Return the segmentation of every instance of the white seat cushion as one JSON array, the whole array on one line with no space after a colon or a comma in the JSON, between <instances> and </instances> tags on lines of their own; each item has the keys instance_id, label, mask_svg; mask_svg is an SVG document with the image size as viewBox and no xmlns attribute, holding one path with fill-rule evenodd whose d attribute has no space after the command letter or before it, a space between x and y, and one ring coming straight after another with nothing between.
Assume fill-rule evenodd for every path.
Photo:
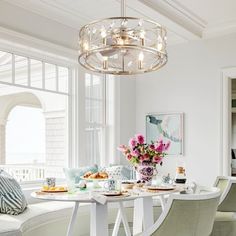
<instances>
[{"instance_id":1,"label":"white seat cushion","mask_svg":"<svg viewBox=\"0 0 236 236\"><path fill-rule=\"evenodd\" d=\"M15 236L22 235L22 233L28 230L36 227L41 224L58 220L58 219L70 216L73 207L73 203L67 202L60 203L58 202L44 202L42 203L32 204L28 206L26 210L22 214L15 216L3 214L0 214L0 236Z\"/></svg>"}]
</instances>

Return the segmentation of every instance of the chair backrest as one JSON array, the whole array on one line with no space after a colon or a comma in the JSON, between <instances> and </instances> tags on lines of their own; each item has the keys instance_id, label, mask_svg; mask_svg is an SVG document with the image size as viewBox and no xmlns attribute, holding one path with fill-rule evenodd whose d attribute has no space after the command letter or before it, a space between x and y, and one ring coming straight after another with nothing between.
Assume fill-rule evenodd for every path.
<instances>
[{"instance_id":1,"label":"chair backrest","mask_svg":"<svg viewBox=\"0 0 236 236\"><path fill-rule=\"evenodd\" d=\"M174 194L170 196L163 212L159 218L153 226L142 234L144 236L150 235L155 236L194 236L209 236L212 230L215 215L221 194L219 188L211 188L211 191L203 194Z\"/></svg>"},{"instance_id":2,"label":"chair backrest","mask_svg":"<svg viewBox=\"0 0 236 236\"><path fill-rule=\"evenodd\" d=\"M234 177L228 177L220 176L216 178L215 186L221 189L222 194L218 208L218 211L227 212L236 212L236 178Z\"/></svg>"}]
</instances>

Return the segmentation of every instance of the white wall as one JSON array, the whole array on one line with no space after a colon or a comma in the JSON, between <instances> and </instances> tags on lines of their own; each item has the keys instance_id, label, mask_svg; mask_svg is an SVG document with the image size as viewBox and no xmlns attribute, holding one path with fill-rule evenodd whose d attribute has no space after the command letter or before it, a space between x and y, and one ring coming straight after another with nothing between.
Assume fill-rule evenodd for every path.
<instances>
[{"instance_id":1,"label":"white wall","mask_svg":"<svg viewBox=\"0 0 236 236\"><path fill-rule=\"evenodd\" d=\"M155 73L151 73L139 76L136 86L136 132L140 132L145 133L145 114L149 112L160 112L179 111L185 113L184 122L185 129L184 136L186 168L187 174L189 179L193 179L203 184L212 184L215 178L219 174L220 156L220 111L221 69L225 67L236 66L236 34L219 38L199 41L194 41L187 44L176 45L168 48L169 60L167 65ZM176 157L168 157L164 163L162 168L162 172L175 174Z\"/></svg>"},{"instance_id":2,"label":"white wall","mask_svg":"<svg viewBox=\"0 0 236 236\"><path fill-rule=\"evenodd\" d=\"M120 112L119 116L120 122L120 135L119 144L127 144L129 140L135 133L135 128L136 106L136 98L135 94L136 90L136 80L133 76L128 77L122 76L124 77L120 77ZM128 163L123 155L121 155L119 151L117 157L118 158L120 158L120 163L123 164L127 165Z\"/></svg>"}]
</instances>

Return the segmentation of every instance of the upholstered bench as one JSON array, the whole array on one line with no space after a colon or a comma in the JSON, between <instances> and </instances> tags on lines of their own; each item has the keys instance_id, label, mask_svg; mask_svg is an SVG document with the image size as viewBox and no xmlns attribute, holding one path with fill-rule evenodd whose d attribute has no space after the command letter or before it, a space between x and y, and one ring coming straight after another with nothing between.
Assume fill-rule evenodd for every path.
<instances>
[{"instance_id":1,"label":"upholstered bench","mask_svg":"<svg viewBox=\"0 0 236 236\"><path fill-rule=\"evenodd\" d=\"M41 203L30 204L27 208L22 214L15 216L3 214L0 214L0 236L49 236L54 235L61 236L65 236L67 228L69 222L73 207L73 203L62 202L39 202ZM74 235L85 236L89 236L90 209L90 204L82 204L79 209L77 222ZM115 221L117 213L117 208L114 204L109 206L109 224L111 225L111 229ZM126 212L129 222L132 222L133 212L132 202L127 202L126 207ZM157 218L161 212L161 208L158 200L154 200L155 210L155 214Z\"/></svg>"},{"instance_id":2,"label":"upholstered bench","mask_svg":"<svg viewBox=\"0 0 236 236\"><path fill-rule=\"evenodd\" d=\"M0 236L11 236L32 235L36 236L39 235L35 229L40 229L40 227L44 225L46 229L51 224L55 224L55 222L59 222L64 220L68 218L71 213L72 209L72 203L66 203L60 204L57 202L44 202L42 203L32 204L28 206L26 210L22 214L15 216L3 214L0 214ZM61 230L61 227L58 223L58 230ZM29 233L34 231L34 234ZM43 235L45 234L40 234Z\"/></svg>"}]
</instances>

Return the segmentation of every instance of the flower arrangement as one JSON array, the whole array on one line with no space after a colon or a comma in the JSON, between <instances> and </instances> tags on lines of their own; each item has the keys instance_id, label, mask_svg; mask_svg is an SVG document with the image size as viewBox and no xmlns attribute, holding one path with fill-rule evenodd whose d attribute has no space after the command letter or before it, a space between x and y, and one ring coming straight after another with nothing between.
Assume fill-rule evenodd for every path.
<instances>
[{"instance_id":1,"label":"flower arrangement","mask_svg":"<svg viewBox=\"0 0 236 236\"><path fill-rule=\"evenodd\" d=\"M159 164L162 165L163 159L167 153L165 152L169 149L170 145L170 142L164 143L165 142L161 139L154 142L152 140L151 144L147 144L143 135L139 134L137 134L137 135L129 140L129 144L128 146L124 145L120 145L118 149L122 152L129 162L135 166L141 165L145 163L155 166Z\"/></svg>"}]
</instances>

